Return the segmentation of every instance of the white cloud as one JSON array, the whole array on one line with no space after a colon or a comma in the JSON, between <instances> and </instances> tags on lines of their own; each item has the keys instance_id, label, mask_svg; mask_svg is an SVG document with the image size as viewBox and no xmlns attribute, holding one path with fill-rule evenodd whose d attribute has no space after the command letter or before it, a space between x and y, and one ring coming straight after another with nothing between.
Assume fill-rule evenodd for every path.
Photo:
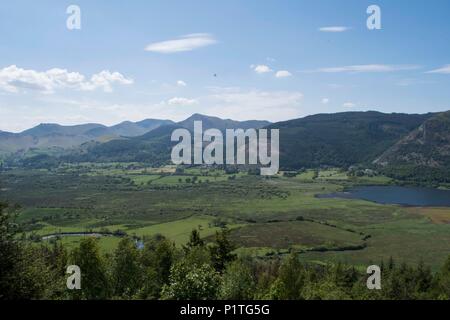
<instances>
[{"instance_id":1,"label":"white cloud","mask_svg":"<svg viewBox=\"0 0 450 320\"><path fill-rule=\"evenodd\" d=\"M275 76L278 78L282 78L291 77L292 75L289 71L285 70L280 70L282 71L278 71Z\"/></svg>"},{"instance_id":2,"label":"white cloud","mask_svg":"<svg viewBox=\"0 0 450 320\"><path fill-rule=\"evenodd\" d=\"M269 66L265 65L251 65L251 67L255 72L259 74L268 73L273 71Z\"/></svg>"},{"instance_id":3,"label":"white cloud","mask_svg":"<svg viewBox=\"0 0 450 320\"><path fill-rule=\"evenodd\" d=\"M194 99L190 99L181 97L175 97L169 100L168 99L168 104L172 106L190 106L194 105L198 103L198 101Z\"/></svg>"},{"instance_id":4,"label":"white cloud","mask_svg":"<svg viewBox=\"0 0 450 320\"><path fill-rule=\"evenodd\" d=\"M426 72L426 73L443 74L450 74L450 64L448 65L446 65L441 68L440 68Z\"/></svg>"},{"instance_id":5,"label":"white cloud","mask_svg":"<svg viewBox=\"0 0 450 320\"><path fill-rule=\"evenodd\" d=\"M329 99L327 98L323 98L321 101L322 104L328 104L329 103Z\"/></svg>"},{"instance_id":6,"label":"white cloud","mask_svg":"<svg viewBox=\"0 0 450 320\"><path fill-rule=\"evenodd\" d=\"M176 82L177 86L182 87L186 87L187 85L187 83L186 82L182 80L179 80Z\"/></svg>"},{"instance_id":7,"label":"white cloud","mask_svg":"<svg viewBox=\"0 0 450 320\"><path fill-rule=\"evenodd\" d=\"M170 40L149 44L145 49L146 51L166 54L182 52L189 51L214 44L218 42L213 35L206 33L196 33L182 36L177 39Z\"/></svg>"},{"instance_id":8,"label":"white cloud","mask_svg":"<svg viewBox=\"0 0 450 320\"><path fill-rule=\"evenodd\" d=\"M297 118L303 114L301 107L303 99L303 93L296 91L265 91L254 89L250 90L246 90L238 88L222 88L214 87L211 94L200 99L200 105L206 108L207 113L216 115L223 118L229 118L239 120L259 119L261 120L280 121L290 119Z\"/></svg>"},{"instance_id":9,"label":"white cloud","mask_svg":"<svg viewBox=\"0 0 450 320\"><path fill-rule=\"evenodd\" d=\"M98 88L102 88L106 92L111 92L112 90L111 84L116 83L125 85L129 85L133 83L133 80L125 78L122 74L118 72L103 71L93 75L89 81L81 84L81 90L94 90Z\"/></svg>"},{"instance_id":10,"label":"white cloud","mask_svg":"<svg viewBox=\"0 0 450 320\"><path fill-rule=\"evenodd\" d=\"M411 65L395 65L373 64L369 64L367 65L355 65L338 67L324 68L317 69L316 72L331 73L344 73L342 72L351 73L375 72L392 72L397 71L412 70L420 68L419 66Z\"/></svg>"},{"instance_id":11,"label":"white cloud","mask_svg":"<svg viewBox=\"0 0 450 320\"><path fill-rule=\"evenodd\" d=\"M256 119L274 121L287 120L300 117L310 113L302 106L303 98L302 93L297 91L276 91L252 89L244 89L237 87L207 87L205 95L196 97L178 97L163 101L156 102L134 103L121 102L114 98L110 101L100 100L82 95L72 98L60 98L55 95L45 95L33 100L33 104L25 107L21 102L6 105L5 101L0 98L0 130L11 131L20 131L31 127L43 122L54 122L69 125L91 122L112 125L126 120L137 121L147 118L171 119L177 121L183 120L191 116L195 107L195 112L239 120L247 120Z\"/></svg>"},{"instance_id":12,"label":"white cloud","mask_svg":"<svg viewBox=\"0 0 450 320\"><path fill-rule=\"evenodd\" d=\"M355 103L351 102L347 102L343 104L343 107L348 108L353 108L357 105Z\"/></svg>"},{"instance_id":13,"label":"white cloud","mask_svg":"<svg viewBox=\"0 0 450 320\"><path fill-rule=\"evenodd\" d=\"M328 27L322 27L318 29L319 31L324 32L328 32L335 33L344 32L350 30L350 28L349 27L341 26L332 26Z\"/></svg>"},{"instance_id":14,"label":"white cloud","mask_svg":"<svg viewBox=\"0 0 450 320\"><path fill-rule=\"evenodd\" d=\"M23 90L30 90L39 91L45 93L52 93L57 89L71 89L85 91L91 91L100 88L107 92L111 92L113 83L125 85L133 84L133 80L127 78L118 72L103 71L93 75L88 81L84 75L77 72L70 72L65 69L54 68L43 72L27 69L18 68L17 66L12 65L0 70L0 89L13 93L17 93Z\"/></svg>"}]
</instances>

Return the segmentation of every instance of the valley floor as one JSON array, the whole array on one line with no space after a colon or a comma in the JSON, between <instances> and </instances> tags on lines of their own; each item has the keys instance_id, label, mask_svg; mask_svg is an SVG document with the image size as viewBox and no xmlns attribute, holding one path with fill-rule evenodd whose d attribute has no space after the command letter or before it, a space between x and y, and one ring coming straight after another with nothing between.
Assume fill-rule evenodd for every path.
<instances>
[{"instance_id":1,"label":"valley floor","mask_svg":"<svg viewBox=\"0 0 450 320\"><path fill-rule=\"evenodd\" d=\"M187 168L181 170L174 167L149 168L136 163L92 164L65 165L55 170L26 170L16 169L0 173L0 199L21 205L18 221L24 231L24 239L38 243L60 241L69 247L75 247L84 236L65 233L94 232L103 234L99 240L103 250L108 253L115 249L123 233L139 239L161 233L180 246L186 243L193 228L198 230L207 241L224 225L231 229L230 237L238 246L237 252L267 259L296 250L304 261L321 263L338 261L362 267L391 258L413 264L423 261L435 270L442 265L450 253L450 208L420 208L378 204L366 201L345 199L319 199L315 195L340 191L349 186L371 184L388 184L392 181L384 176L364 177L351 177L339 169L310 170L288 177L283 175L267 178L241 173L229 174L217 169ZM59 235L48 240L41 238L53 234Z\"/></svg>"}]
</instances>

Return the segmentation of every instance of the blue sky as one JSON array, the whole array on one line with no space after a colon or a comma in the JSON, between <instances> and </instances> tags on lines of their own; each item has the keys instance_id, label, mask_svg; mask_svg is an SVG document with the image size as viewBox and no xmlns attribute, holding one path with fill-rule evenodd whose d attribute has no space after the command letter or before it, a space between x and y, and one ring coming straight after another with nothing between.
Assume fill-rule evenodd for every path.
<instances>
[{"instance_id":1,"label":"blue sky","mask_svg":"<svg viewBox=\"0 0 450 320\"><path fill-rule=\"evenodd\" d=\"M0 130L17 132L41 123L73 124L95 122L111 125L126 120L141 120L145 118L168 118L180 121L195 112L240 120L252 119L285 120L316 113L365 110L414 113L436 112L450 109L450 2L446 0L422 1L302 0L152 1L109 1L103 0L41 1L25 1L17 0L0 3ZM382 30L367 30L367 7L373 3L381 8ZM67 30L67 7L73 4L81 8L81 30Z\"/></svg>"}]
</instances>

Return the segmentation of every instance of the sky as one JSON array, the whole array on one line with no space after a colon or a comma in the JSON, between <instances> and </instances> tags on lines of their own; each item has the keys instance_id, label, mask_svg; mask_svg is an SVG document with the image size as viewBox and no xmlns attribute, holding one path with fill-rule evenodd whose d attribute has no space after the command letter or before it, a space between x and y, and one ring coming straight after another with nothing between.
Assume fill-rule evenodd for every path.
<instances>
[{"instance_id":1,"label":"sky","mask_svg":"<svg viewBox=\"0 0 450 320\"><path fill-rule=\"evenodd\" d=\"M114 124L127 120L136 121L148 118L182 120L195 113L241 120L251 119L281 121L319 113L373 110L384 112L423 113L450 110L450 4L448 0L383 1L379 0L229 0L223 1L195 0L133 0L126 2L99 0L41 0L37 1L5 0L0 3L0 130L18 132L42 123L56 123L67 125L86 123ZM369 5L378 5L381 13L381 29L370 30L367 26ZM66 12L72 4L80 9L80 29L68 29L67 20L74 26L73 11Z\"/></svg>"}]
</instances>

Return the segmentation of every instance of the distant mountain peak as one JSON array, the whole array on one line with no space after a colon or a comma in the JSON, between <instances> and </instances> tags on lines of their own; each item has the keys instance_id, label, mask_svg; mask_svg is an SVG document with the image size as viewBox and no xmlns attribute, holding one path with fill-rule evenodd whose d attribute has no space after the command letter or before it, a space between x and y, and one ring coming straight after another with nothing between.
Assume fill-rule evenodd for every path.
<instances>
[{"instance_id":1,"label":"distant mountain peak","mask_svg":"<svg viewBox=\"0 0 450 320\"><path fill-rule=\"evenodd\" d=\"M203 127L204 130L213 128L218 129L222 131L226 129L251 129L249 128L259 129L272 124L268 121L253 120L245 121L240 121L229 119L224 119L214 116L210 116L198 113L195 113L188 118L178 123L179 125L188 129L193 130L194 121L202 121Z\"/></svg>"}]
</instances>

